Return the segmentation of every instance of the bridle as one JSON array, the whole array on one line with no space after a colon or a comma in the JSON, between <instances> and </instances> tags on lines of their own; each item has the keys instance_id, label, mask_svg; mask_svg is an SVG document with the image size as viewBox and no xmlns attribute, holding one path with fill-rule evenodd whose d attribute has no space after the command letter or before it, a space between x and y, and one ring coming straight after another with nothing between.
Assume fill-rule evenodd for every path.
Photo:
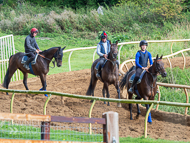
<instances>
[{"instance_id":1,"label":"bridle","mask_svg":"<svg viewBox=\"0 0 190 143\"><path fill-rule=\"evenodd\" d=\"M56 67L55 66L55 62L57 62L59 61L57 60L62 61L62 57L60 56L62 51L59 49L58 49L54 55L55 56L53 56L55 60L53 61L52 62L54 66L54 67L49 66L52 68ZM45 59L49 61L52 61L48 58L47 58L44 56L40 54L37 54L40 56ZM58 57L59 56L61 57Z\"/></svg>"},{"instance_id":2,"label":"bridle","mask_svg":"<svg viewBox=\"0 0 190 143\"><path fill-rule=\"evenodd\" d=\"M162 74L161 71L161 70L165 68L163 67L158 66L160 67L157 66L158 63L157 62L162 60L160 59L159 59L155 61L155 67L156 73L146 72L149 73L151 75L153 80L152 85L150 85L147 81L148 77L147 79L147 73L146 75L146 79L145 80L148 86L149 85L151 88L151 95L150 99L152 96L152 88L153 90L156 86L156 83L154 87L153 85L157 78L157 73Z\"/></svg>"},{"instance_id":3,"label":"bridle","mask_svg":"<svg viewBox=\"0 0 190 143\"><path fill-rule=\"evenodd\" d=\"M114 67L116 63L116 61L112 61L112 60L106 58L106 60L110 61L111 62ZM110 53L113 59L117 59L117 56L115 57L113 52L111 50ZM118 53L117 52L117 54L118 54Z\"/></svg>"}]
</instances>

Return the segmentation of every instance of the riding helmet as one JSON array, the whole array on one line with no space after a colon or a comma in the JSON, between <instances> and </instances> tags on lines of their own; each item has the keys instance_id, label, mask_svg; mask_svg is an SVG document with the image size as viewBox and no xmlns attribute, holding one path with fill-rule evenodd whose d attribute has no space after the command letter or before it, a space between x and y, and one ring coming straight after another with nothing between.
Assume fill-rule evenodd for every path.
<instances>
[{"instance_id":1,"label":"riding helmet","mask_svg":"<svg viewBox=\"0 0 190 143\"><path fill-rule=\"evenodd\" d=\"M139 46L142 47L140 46L144 45L148 46L148 44L146 40L142 40L142 42L141 40Z\"/></svg>"},{"instance_id":2,"label":"riding helmet","mask_svg":"<svg viewBox=\"0 0 190 143\"><path fill-rule=\"evenodd\" d=\"M101 39L103 39L107 38L107 35L105 31L103 31L103 33L101 35Z\"/></svg>"},{"instance_id":3,"label":"riding helmet","mask_svg":"<svg viewBox=\"0 0 190 143\"><path fill-rule=\"evenodd\" d=\"M32 28L30 32L32 33L30 34L37 33L38 33L38 29L36 28Z\"/></svg>"}]
</instances>

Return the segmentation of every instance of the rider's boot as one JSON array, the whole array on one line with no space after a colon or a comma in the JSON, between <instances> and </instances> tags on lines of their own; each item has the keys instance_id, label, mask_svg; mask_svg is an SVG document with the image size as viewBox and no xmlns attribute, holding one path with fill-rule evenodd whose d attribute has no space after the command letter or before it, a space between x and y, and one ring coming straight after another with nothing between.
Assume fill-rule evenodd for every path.
<instances>
[{"instance_id":1,"label":"rider's boot","mask_svg":"<svg viewBox=\"0 0 190 143\"><path fill-rule=\"evenodd\" d=\"M24 65L22 66L28 70L30 70L29 65L29 64L33 59L32 58L28 58Z\"/></svg>"},{"instance_id":2,"label":"rider's boot","mask_svg":"<svg viewBox=\"0 0 190 143\"><path fill-rule=\"evenodd\" d=\"M131 86L129 90L127 91L132 94L134 93L134 87L136 84L139 78L140 77L135 77Z\"/></svg>"},{"instance_id":3,"label":"rider's boot","mask_svg":"<svg viewBox=\"0 0 190 143\"><path fill-rule=\"evenodd\" d=\"M95 68L97 72L96 75L97 78L100 78L100 74L101 66L99 63L98 66L97 64Z\"/></svg>"}]
</instances>

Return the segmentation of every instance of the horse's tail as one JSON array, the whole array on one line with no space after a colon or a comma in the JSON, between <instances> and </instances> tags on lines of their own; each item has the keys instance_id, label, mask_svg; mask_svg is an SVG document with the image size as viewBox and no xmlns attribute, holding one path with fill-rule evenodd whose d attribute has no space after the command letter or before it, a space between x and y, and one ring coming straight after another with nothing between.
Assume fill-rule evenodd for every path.
<instances>
[{"instance_id":1,"label":"horse's tail","mask_svg":"<svg viewBox=\"0 0 190 143\"><path fill-rule=\"evenodd\" d=\"M122 80L121 78L120 85L121 90L123 90L124 86L125 86L127 81L127 77L130 72L136 68L136 66L134 66L130 68L129 71L128 70L123 78Z\"/></svg>"},{"instance_id":2,"label":"horse's tail","mask_svg":"<svg viewBox=\"0 0 190 143\"><path fill-rule=\"evenodd\" d=\"M9 66L8 68L6 74L4 78L3 87L8 88L9 81L8 77L9 75ZM10 67L10 61L13 55L11 55L9 59L9 65Z\"/></svg>"},{"instance_id":3,"label":"horse's tail","mask_svg":"<svg viewBox=\"0 0 190 143\"><path fill-rule=\"evenodd\" d=\"M92 78L91 76L90 84L86 93L86 95L91 95L92 93Z\"/></svg>"}]
</instances>

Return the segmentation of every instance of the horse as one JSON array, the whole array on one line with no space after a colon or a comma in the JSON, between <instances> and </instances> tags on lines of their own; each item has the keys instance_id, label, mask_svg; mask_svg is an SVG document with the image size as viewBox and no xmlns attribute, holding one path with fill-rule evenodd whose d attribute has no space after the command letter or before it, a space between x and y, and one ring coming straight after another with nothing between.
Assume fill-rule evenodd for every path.
<instances>
[{"instance_id":1,"label":"horse","mask_svg":"<svg viewBox=\"0 0 190 143\"><path fill-rule=\"evenodd\" d=\"M22 72L24 76L23 81L24 87L25 85L26 90L29 90L27 85L27 81L28 73L40 76L41 82L43 87L39 90L45 90L46 92L46 76L49 71L49 65L53 58L54 58L57 64L57 68L58 67L62 66L63 50L66 48L56 47L52 47L52 48L45 50L39 53L38 57L37 57L35 65L32 65L33 74L31 71L24 68L22 63L21 62L24 55L25 57L25 53L19 52L9 57L9 65L4 79L3 86L3 88L4 86L7 90L10 82L10 80L15 71L18 69Z\"/></svg>"},{"instance_id":2,"label":"horse","mask_svg":"<svg viewBox=\"0 0 190 143\"><path fill-rule=\"evenodd\" d=\"M106 92L107 98L111 97L110 96L108 89L108 87L110 84L114 84L114 85L117 90L119 100L120 98L119 80L119 74L118 67L116 63L118 52L118 45L117 47L118 42L115 43L117 44L111 44L111 42L110 41L111 48L110 46L110 51L108 55L108 59L105 60L107 60L102 70L101 71L101 79L98 80L100 80L104 83L102 91L103 97L105 97L105 90ZM94 96L94 91L98 78L96 76L97 71L95 69L96 64L99 62L99 59L96 59L93 63L91 67L91 75L90 84L86 93L86 95L90 95ZM121 107L121 104L118 104L118 107ZM110 106L109 101L107 105L108 106ZM103 103L106 104L106 102Z\"/></svg>"},{"instance_id":3,"label":"horse","mask_svg":"<svg viewBox=\"0 0 190 143\"><path fill-rule=\"evenodd\" d=\"M155 58L153 64L150 68L149 66L148 72L145 72L143 78L142 76L141 82L134 87L135 88L134 93L135 94L137 95L135 99L139 99L139 101L142 97L145 100L154 100L155 96L157 92L157 88L156 83L158 73L159 74L163 76L161 77L165 77L167 76L167 72L165 71L164 64L162 61L162 55L159 59L158 56L157 54L156 59ZM126 86L128 90L129 89L131 85L131 83L129 83L129 81L131 77L135 72L135 66L133 66L125 75L121 81L120 84L120 89L123 90L124 86ZM133 120L132 115L132 104L129 104L130 116L130 120ZM138 103L137 105L136 103L137 107L137 113L136 118L138 119L141 112L140 111ZM149 114L148 121L150 124L152 123L151 114ZM130 99L132 99L133 94L132 94L128 92L129 98ZM149 108L149 104L146 104L146 106L147 112Z\"/></svg>"}]
</instances>

